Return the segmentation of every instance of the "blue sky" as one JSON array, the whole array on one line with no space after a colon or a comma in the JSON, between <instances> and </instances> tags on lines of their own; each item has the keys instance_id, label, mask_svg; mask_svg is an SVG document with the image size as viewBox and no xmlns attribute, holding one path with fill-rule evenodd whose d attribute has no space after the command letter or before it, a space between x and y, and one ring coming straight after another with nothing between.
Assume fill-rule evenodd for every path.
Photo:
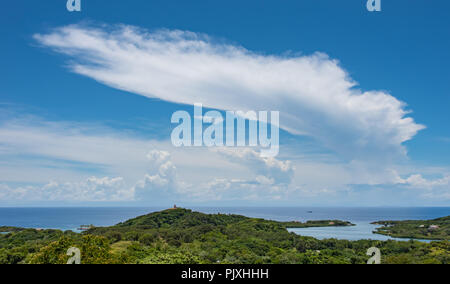
<instances>
[{"instance_id":1,"label":"blue sky","mask_svg":"<svg viewBox=\"0 0 450 284\"><path fill-rule=\"evenodd\" d=\"M0 87L0 205L93 204L153 204L181 202L195 204L325 205L345 206L448 205L450 200L450 137L448 107L450 103L448 66L450 62L450 25L448 1L382 1L383 12L369 14L364 0L343 1L118 1L82 0L82 13L67 13L64 1L17 1L6 1L0 12L1 50ZM306 133L300 135L286 129L282 130L280 156L270 161L258 158L252 149L175 149L170 143L170 117L175 110L193 108L179 103L188 101L187 94L208 90L202 97L214 102L211 106L221 109L231 106L266 106L268 102L256 102L233 76L219 77L234 95L242 96L242 101L224 101L218 87L207 89L213 83L206 76L193 83L174 79L184 89L179 91L174 87L164 94L165 82L173 79L166 75L156 82L132 73L126 83L120 70L136 70L152 66L135 66L136 60L115 60L119 56L146 56L146 52L155 52L166 65L172 64L163 57L164 51L141 48L149 41L143 34L157 34L179 44L192 38L192 32L199 41L211 45L215 57L228 56L234 67L233 74L257 82L258 68L273 67L287 78L291 74L309 78L308 70L317 71L316 77L305 80L290 79L284 84L265 79L277 106L299 120L285 121L286 126ZM318 100L308 101L307 95L294 103L297 92L307 92L304 85L320 79L336 89L336 93L357 89L361 96L370 97L371 92L383 92L360 102L367 111L354 107L349 110L333 106L326 88L310 93ZM123 28L120 24L133 27L133 36L143 36L137 51L124 47L111 58L95 57L96 52L113 51L97 48L94 44L84 50L82 41L75 33L100 32L99 43L105 43L109 38L123 43ZM73 66L101 58L111 64L111 69L76 71ZM229 55L220 52L226 46L244 48L248 54ZM398 113L407 110L414 122L404 122ZM253 62L256 72L244 73L248 61ZM169 38L174 30L183 31L180 39ZM173 68L198 68L197 64L178 66L173 62ZM282 69L286 62L294 62L294 70ZM146 92L147 88L157 93L152 99ZM380 102L384 95L392 95L392 100ZM276 56L274 66L267 63L271 56ZM217 63L210 73L225 67ZM341 85L351 81L356 85L346 88ZM333 65L329 73L326 69L327 63ZM407 105L391 107L401 101ZM66 34L68 25L74 34ZM219 62L200 52L208 60ZM281 91L289 94L277 98ZM369 139L361 145L361 137ZM185 56L181 50L175 56ZM399 142L397 137L408 137ZM340 72L346 72L347 81Z\"/></svg>"}]
</instances>

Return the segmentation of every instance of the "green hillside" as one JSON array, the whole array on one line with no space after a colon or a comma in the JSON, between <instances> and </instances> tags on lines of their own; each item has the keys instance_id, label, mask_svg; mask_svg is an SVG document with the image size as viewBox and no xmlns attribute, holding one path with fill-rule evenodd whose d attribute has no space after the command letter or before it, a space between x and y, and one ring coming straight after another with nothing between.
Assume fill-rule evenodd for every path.
<instances>
[{"instance_id":1,"label":"green hillside","mask_svg":"<svg viewBox=\"0 0 450 284\"><path fill-rule=\"evenodd\" d=\"M176 209L170 209L159 212L150 213L150 214L138 217L119 224L113 227L128 228L133 227L142 229L173 228L187 228L202 225L210 225L215 226L226 225L246 220L250 219L249 218L237 215L214 214L204 214L186 209L178 208Z\"/></svg>"},{"instance_id":2,"label":"green hillside","mask_svg":"<svg viewBox=\"0 0 450 284\"><path fill-rule=\"evenodd\" d=\"M369 240L351 241L331 239L321 240L289 233L286 228L290 227L333 226L348 226L352 224L343 221L279 222L253 218L236 215L214 214L205 214L185 209L172 209L141 216L110 227L94 227L80 234L55 230L43 230L7 228L6 234L0 234L0 263L47 263L51 264L68 262L67 249L71 247L80 248L82 263L102 264L110 263L145 264L322 264L365 264L368 259L366 253L369 247L377 247L381 250L383 263L450 263L450 241L427 243L413 241L373 241Z\"/></svg>"},{"instance_id":3,"label":"green hillside","mask_svg":"<svg viewBox=\"0 0 450 284\"><path fill-rule=\"evenodd\" d=\"M187 228L195 226L206 225L219 226L232 224L245 221L256 220L267 222L272 222L267 220L245 217L245 216L229 214L206 214L186 209L178 208L176 209L170 209L159 212L150 213L150 214L138 217L119 224L113 227L129 228L132 227L143 229L170 228ZM337 220L320 220L318 221L309 221L304 223L300 222L273 222L283 227L288 228L324 227L329 226L349 226L354 225L349 222Z\"/></svg>"},{"instance_id":4,"label":"green hillside","mask_svg":"<svg viewBox=\"0 0 450 284\"><path fill-rule=\"evenodd\" d=\"M374 224L380 225L384 226L377 229L376 233L401 238L427 239L434 240L450 240L450 216L445 217L432 220L423 221L419 220L399 221L383 221L375 222Z\"/></svg>"}]
</instances>

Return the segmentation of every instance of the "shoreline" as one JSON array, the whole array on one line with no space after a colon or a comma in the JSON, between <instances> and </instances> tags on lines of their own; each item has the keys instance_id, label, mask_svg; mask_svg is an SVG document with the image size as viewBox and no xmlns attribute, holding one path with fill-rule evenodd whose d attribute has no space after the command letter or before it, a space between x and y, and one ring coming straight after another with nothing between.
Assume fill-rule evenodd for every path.
<instances>
[{"instance_id":1,"label":"shoreline","mask_svg":"<svg viewBox=\"0 0 450 284\"><path fill-rule=\"evenodd\" d=\"M424 242L406 240L392 241L382 241L365 238L360 240L328 238L324 240L292 232L296 230L327 230L334 231L345 230L353 234L359 230L358 225L336 220L328 220L308 222L282 222L233 214L207 214L182 208L174 208L145 214L111 226L99 227L91 227L82 233L64 232L57 230L40 230L9 227L0 227L0 232L16 231L6 235L0 234L0 263L22 264L62 264L67 262L66 250L74 247L89 251L88 257L83 258L83 264L213 264L218 263L241 264L363 264L367 262L367 250L374 247L382 251L383 263L389 264L402 263L448 263L448 241ZM293 223L298 228L287 229Z\"/></svg>"},{"instance_id":2,"label":"shoreline","mask_svg":"<svg viewBox=\"0 0 450 284\"><path fill-rule=\"evenodd\" d=\"M353 208L317 207L204 207L193 209L206 214L213 214L219 212L226 214L235 214L283 223L287 230L298 229L305 235L320 239L363 240L369 239L407 241L411 239L428 242L442 240L438 238L420 238L412 236L393 236L379 232L380 226L371 226L375 223L386 222L377 220L386 220L392 216L392 219L411 218L423 218L421 222L427 222L432 218L450 213L450 207L415 208L417 207L403 208L363 208L357 209ZM71 231L77 233L83 232L77 229L83 224L93 224L98 227L107 227L149 212L158 212L161 208L145 207L130 208L126 207L109 207L95 208L87 207L65 208L53 208L44 207L40 208L0 208L0 226L5 225L17 224L17 227L50 230ZM320 231L314 231L310 234L306 234L304 229L316 228ZM328 222L336 222L341 226L331 226ZM351 230L351 235L346 238L347 230ZM326 227L336 228L327 232ZM322 219L333 216L333 220ZM388 239L377 238L377 236L383 236ZM340 221L334 219L347 220L349 221ZM59 216L56 220L53 216ZM325 232L321 231L325 227Z\"/></svg>"}]
</instances>

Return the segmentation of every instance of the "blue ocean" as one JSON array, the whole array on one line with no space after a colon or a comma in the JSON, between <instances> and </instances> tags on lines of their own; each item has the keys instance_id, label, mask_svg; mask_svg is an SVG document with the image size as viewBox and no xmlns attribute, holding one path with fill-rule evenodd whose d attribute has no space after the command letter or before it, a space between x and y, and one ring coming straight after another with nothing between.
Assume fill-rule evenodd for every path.
<instances>
[{"instance_id":1,"label":"blue ocean","mask_svg":"<svg viewBox=\"0 0 450 284\"><path fill-rule=\"evenodd\" d=\"M301 235L314 237L319 239L332 238L352 240L366 239L381 240L386 240L391 238L371 233L377 227L370 222L385 220L424 220L437 218L450 215L450 207L390 208L351 208L285 207L281 208L271 207L192 207L193 210L205 213L239 214L251 217L280 221L298 221L338 219L355 223L355 227L338 227L291 229L291 231ZM110 226L138 216L165 209L154 207L99 207L93 208L79 207L75 208L0 208L0 226L13 226L17 227L70 230L76 231L81 225Z\"/></svg>"}]
</instances>

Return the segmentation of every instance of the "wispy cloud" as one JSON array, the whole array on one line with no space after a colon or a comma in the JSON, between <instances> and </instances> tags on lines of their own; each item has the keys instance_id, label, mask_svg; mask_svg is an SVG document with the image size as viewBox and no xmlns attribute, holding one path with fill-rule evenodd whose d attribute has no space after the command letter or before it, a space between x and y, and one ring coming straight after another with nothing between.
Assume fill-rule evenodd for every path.
<instances>
[{"instance_id":1,"label":"wispy cloud","mask_svg":"<svg viewBox=\"0 0 450 284\"><path fill-rule=\"evenodd\" d=\"M281 127L291 133L309 135L346 159L388 159L405 155L406 151L401 144L413 138L424 126L417 124L408 114L405 104L386 92L378 91L363 92L355 88L356 84L336 61L321 53L308 56L287 57L259 54L234 45L219 43L207 36L190 32L165 30L152 33L131 26L103 27L92 27L80 25L72 25L55 29L48 34L37 34L33 37L42 44L70 57L70 66L74 72L90 77L109 86L144 96L182 104L202 103L206 107L227 110L279 110Z\"/></svg>"},{"instance_id":2,"label":"wispy cloud","mask_svg":"<svg viewBox=\"0 0 450 284\"><path fill-rule=\"evenodd\" d=\"M119 177L114 178L102 177L104 178L91 177L79 182L65 182L61 183L53 181L41 186L32 185L15 187L11 187L5 184L0 184L0 201L44 201L48 202L59 201L68 201L72 202L89 201L100 201L104 202L119 201L127 201L134 200L134 193L125 184L123 178Z\"/></svg>"},{"instance_id":3,"label":"wispy cloud","mask_svg":"<svg viewBox=\"0 0 450 284\"><path fill-rule=\"evenodd\" d=\"M69 201L74 202L95 201L102 202L121 201L125 202L144 201L154 204L179 200L190 201L233 200L255 199L255 194L260 198L270 199L272 190L279 187L286 188L292 182L293 168L289 161L283 161L272 158L261 158L257 151L250 149L234 149L233 155L207 148L181 150L170 145L170 141L147 140L130 135L130 132L117 130L99 125L86 125L70 122L59 122L47 121L41 118L24 116L18 119L7 120L0 122L0 202L15 201ZM220 180L232 183L231 187L221 186L211 187Z\"/></svg>"}]
</instances>

